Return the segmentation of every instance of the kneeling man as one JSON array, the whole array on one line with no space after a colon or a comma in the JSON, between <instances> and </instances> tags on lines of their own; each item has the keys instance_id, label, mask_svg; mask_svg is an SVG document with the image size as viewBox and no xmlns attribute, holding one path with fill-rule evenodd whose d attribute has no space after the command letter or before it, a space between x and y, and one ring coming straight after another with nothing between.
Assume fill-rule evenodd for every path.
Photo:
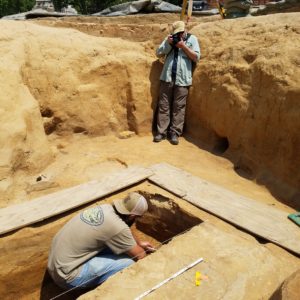
<instances>
[{"instance_id":1,"label":"kneeling man","mask_svg":"<svg viewBox=\"0 0 300 300\"><path fill-rule=\"evenodd\" d=\"M56 235L53 239L49 255L48 266L49 273L55 282L63 288L68 289L75 287L87 288L88 287L94 287L100 284L113 274L131 265L137 260L144 258L146 255L146 251L152 251L154 247L148 242L140 242L134 236L130 228L136 218L143 215L148 209L148 205L146 199L140 194L133 192L124 199L115 200L113 205L105 204L85 210L71 219Z\"/></svg>"}]
</instances>

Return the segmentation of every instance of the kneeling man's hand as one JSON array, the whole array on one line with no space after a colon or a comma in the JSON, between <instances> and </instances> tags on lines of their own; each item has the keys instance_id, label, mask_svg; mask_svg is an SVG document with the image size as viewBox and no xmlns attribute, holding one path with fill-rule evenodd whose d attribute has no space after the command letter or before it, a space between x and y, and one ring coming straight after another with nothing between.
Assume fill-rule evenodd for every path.
<instances>
[{"instance_id":1,"label":"kneeling man's hand","mask_svg":"<svg viewBox=\"0 0 300 300\"><path fill-rule=\"evenodd\" d=\"M139 241L139 246L143 248L146 252L152 252L156 251L156 250L150 242L145 241L141 241L140 243Z\"/></svg>"}]
</instances>

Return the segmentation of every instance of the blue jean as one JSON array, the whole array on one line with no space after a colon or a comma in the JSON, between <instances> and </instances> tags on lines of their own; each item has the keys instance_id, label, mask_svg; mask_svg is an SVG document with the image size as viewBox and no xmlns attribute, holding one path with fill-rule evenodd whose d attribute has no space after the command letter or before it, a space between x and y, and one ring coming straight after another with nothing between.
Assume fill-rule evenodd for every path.
<instances>
[{"instance_id":1,"label":"blue jean","mask_svg":"<svg viewBox=\"0 0 300 300\"><path fill-rule=\"evenodd\" d=\"M129 256L125 255L117 255L108 250L104 251L99 253L99 254L83 264L82 269L79 275L74 279L70 282L67 282L67 288L71 288L76 287L85 288L94 287L99 285L106 280L111 276L121 270L133 264L135 262Z\"/></svg>"}]
</instances>

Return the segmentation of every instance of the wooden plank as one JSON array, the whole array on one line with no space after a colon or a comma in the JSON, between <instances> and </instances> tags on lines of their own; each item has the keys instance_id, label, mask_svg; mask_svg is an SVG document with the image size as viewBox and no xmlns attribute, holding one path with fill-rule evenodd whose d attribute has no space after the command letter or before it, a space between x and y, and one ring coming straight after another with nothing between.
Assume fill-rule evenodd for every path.
<instances>
[{"instance_id":1,"label":"wooden plank","mask_svg":"<svg viewBox=\"0 0 300 300\"><path fill-rule=\"evenodd\" d=\"M295 253L300 255L300 229L287 218L287 213L275 208L246 197L240 195L230 191L217 185L201 179L190 174L182 170L167 164L159 164L151 167L154 173L149 180L172 192L177 195L179 194L183 195L182 198L198 207L207 211L258 236L262 237Z\"/></svg>"},{"instance_id":2,"label":"wooden plank","mask_svg":"<svg viewBox=\"0 0 300 300\"><path fill-rule=\"evenodd\" d=\"M149 169L138 167L130 167L130 168L116 172L99 181L92 181L76 186L57 192L40 197L30 201L0 209L0 234L6 233L8 232L45 219L56 215L77 207L112 193L141 181L153 174Z\"/></svg>"},{"instance_id":3,"label":"wooden plank","mask_svg":"<svg viewBox=\"0 0 300 300\"><path fill-rule=\"evenodd\" d=\"M179 171L179 169L175 169L175 167L165 163L160 163L162 164L157 164L152 166L151 169L153 171L154 175L150 176L148 179L152 182L156 184L174 194L179 197L183 198L186 194L186 188L185 184L182 184L182 180L180 174L174 173L174 170ZM189 173L185 173L186 176L189 176Z\"/></svg>"}]
</instances>

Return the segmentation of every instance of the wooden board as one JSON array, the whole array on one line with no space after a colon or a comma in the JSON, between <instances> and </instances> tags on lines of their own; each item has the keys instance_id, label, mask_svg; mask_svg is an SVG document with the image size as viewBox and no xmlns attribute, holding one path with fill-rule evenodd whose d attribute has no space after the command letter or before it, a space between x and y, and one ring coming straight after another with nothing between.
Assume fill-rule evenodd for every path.
<instances>
[{"instance_id":1,"label":"wooden board","mask_svg":"<svg viewBox=\"0 0 300 300\"><path fill-rule=\"evenodd\" d=\"M258 236L262 237L295 253L300 255L300 229L287 218L287 213L275 208L246 197L240 195L214 184L194 176L182 170L167 164L158 164L151 167L154 173L149 179L156 184L179 196L198 207L207 211Z\"/></svg>"},{"instance_id":2,"label":"wooden board","mask_svg":"<svg viewBox=\"0 0 300 300\"><path fill-rule=\"evenodd\" d=\"M99 181L92 181L76 186L57 192L40 197L30 201L0 209L0 234L6 233L8 232L45 219L56 215L77 207L112 193L141 181L153 174L149 169L138 167L131 167L112 174Z\"/></svg>"}]
</instances>

